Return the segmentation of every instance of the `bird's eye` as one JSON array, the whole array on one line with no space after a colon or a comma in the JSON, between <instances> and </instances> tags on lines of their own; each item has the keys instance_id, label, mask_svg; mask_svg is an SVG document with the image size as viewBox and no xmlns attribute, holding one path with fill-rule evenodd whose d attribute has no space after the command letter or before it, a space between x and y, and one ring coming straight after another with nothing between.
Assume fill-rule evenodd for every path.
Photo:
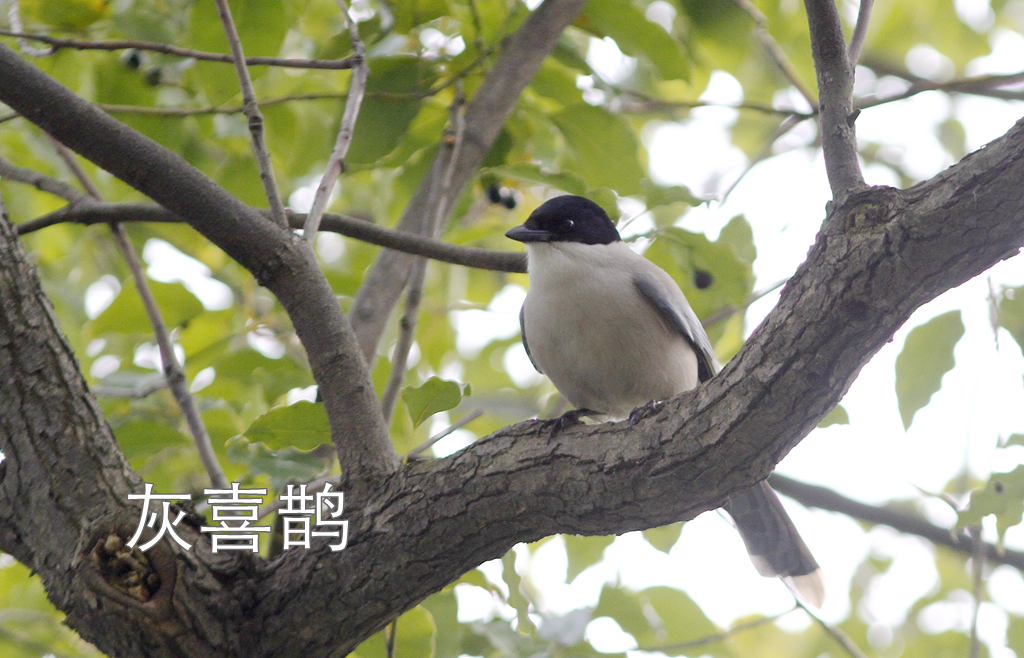
<instances>
[{"instance_id":1,"label":"bird's eye","mask_svg":"<svg viewBox=\"0 0 1024 658\"><path fill-rule=\"evenodd\" d=\"M574 220L568 219L563 221L562 232L567 232L571 230L574 226Z\"/></svg>"}]
</instances>

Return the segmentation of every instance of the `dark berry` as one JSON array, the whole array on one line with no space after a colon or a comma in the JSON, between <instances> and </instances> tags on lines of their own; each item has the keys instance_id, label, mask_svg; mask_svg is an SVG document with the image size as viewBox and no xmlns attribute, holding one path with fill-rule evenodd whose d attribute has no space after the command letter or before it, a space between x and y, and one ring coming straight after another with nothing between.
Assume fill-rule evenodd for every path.
<instances>
[{"instance_id":1,"label":"dark berry","mask_svg":"<svg viewBox=\"0 0 1024 658\"><path fill-rule=\"evenodd\" d=\"M708 288L713 282L713 278L710 272L699 268L694 270L693 282L696 288L702 290Z\"/></svg>"},{"instance_id":2,"label":"dark berry","mask_svg":"<svg viewBox=\"0 0 1024 658\"><path fill-rule=\"evenodd\" d=\"M137 49L127 49L121 56L121 60L128 69L137 70L142 66L142 55Z\"/></svg>"},{"instance_id":3,"label":"dark berry","mask_svg":"<svg viewBox=\"0 0 1024 658\"><path fill-rule=\"evenodd\" d=\"M160 68L156 66L152 66L145 73L145 81L152 86L159 86L162 80L162 73Z\"/></svg>"}]
</instances>

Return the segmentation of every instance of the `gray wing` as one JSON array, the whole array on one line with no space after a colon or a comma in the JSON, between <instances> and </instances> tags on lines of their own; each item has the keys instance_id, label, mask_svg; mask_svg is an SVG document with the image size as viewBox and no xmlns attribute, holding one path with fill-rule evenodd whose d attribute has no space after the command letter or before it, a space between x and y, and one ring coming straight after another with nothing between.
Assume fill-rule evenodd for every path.
<instances>
[{"instance_id":1,"label":"gray wing","mask_svg":"<svg viewBox=\"0 0 1024 658\"><path fill-rule=\"evenodd\" d=\"M717 372L718 367L711 344L702 325L684 300L675 300L669 290L650 273L642 272L635 276L633 283L645 299L649 301L664 321L690 343L696 354L698 362L698 379L703 383Z\"/></svg>"},{"instance_id":2,"label":"gray wing","mask_svg":"<svg viewBox=\"0 0 1024 658\"><path fill-rule=\"evenodd\" d=\"M543 372L532 357L529 347L526 334L525 325L525 302L521 307L519 315L519 318L521 330L521 340L528 357L536 370L543 375Z\"/></svg>"}]
</instances>

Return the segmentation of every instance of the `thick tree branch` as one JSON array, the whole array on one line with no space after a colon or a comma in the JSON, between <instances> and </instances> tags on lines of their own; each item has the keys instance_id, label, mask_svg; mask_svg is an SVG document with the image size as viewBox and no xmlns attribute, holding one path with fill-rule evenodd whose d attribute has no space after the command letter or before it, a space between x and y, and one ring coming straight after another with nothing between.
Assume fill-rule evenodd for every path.
<instances>
[{"instance_id":1,"label":"thick tree branch","mask_svg":"<svg viewBox=\"0 0 1024 658\"><path fill-rule=\"evenodd\" d=\"M933 524L919 516L905 511L869 505L844 497L827 488L804 483L774 473L768 480L776 491L797 501L806 506L837 512L873 524L887 525L901 532L922 537L937 545L945 546L967 556L972 556L976 549L974 540L964 529L944 528ZM1010 565L1024 572L1024 553L1011 550L1002 550L992 544L985 544L986 559L993 563Z\"/></svg>"},{"instance_id":2,"label":"thick tree branch","mask_svg":"<svg viewBox=\"0 0 1024 658\"><path fill-rule=\"evenodd\" d=\"M278 226L239 201L177 155L110 117L39 71L6 46L0 45L0 99L64 144L177 214L247 269L283 303L304 346L331 420L333 437L340 450L347 473L360 476L390 472L398 464L365 363L346 319L311 250L287 228Z\"/></svg>"},{"instance_id":3,"label":"thick tree branch","mask_svg":"<svg viewBox=\"0 0 1024 658\"><path fill-rule=\"evenodd\" d=\"M523 273L527 270L524 252L501 251L460 246L383 227L365 220L325 212L320 230L332 232L380 246L453 264L496 271ZM112 204L75 203L43 216L18 224L15 228L21 236L59 223L79 223L85 225L112 222L184 222L181 217L160 206L149 204L122 203ZM292 229L303 228L306 215L286 211ZM267 212L262 210L251 209L255 212Z\"/></svg>"},{"instance_id":4,"label":"thick tree branch","mask_svg":"<svg viewBox=\"0 0 1024 658\"><path fill-rule=\"evenodd\" d=\"M447 194L437 194L438 182L447 175L454 145L443 145L398 223L398 230L436 238L430 231L440 206L450 209L461 194L488 152L519 97L565 28L579 12L585 0L545 0L505 43L480 88L467 105L465 112L465 140L458 154ZM372 362L383 330L407 282L414 259L400 252L386 251L379 255L364 281L350 311L352 324L366 360ZM447 210L443 215L441 225L447 220Z\"/></svg>"},{"instance_id":5,"label":"thick tree branch","mask_svg":"<svg viewBox=\"0 0 1024 658\"><path fill-rule=\"evenodd\" d=\"M854 66L849 59L839 15L834 0L805 0L809 23L812 51L817 76L821 133L827 173L833 196L837 200L865 186L859 165L854 124L855 118L852 102L854 75Z\"/></svg>"},{"instance_id":6,"label":"thick tree branch","mask_svg":"<svg viewBox=\"0 0 1024 658\"><path fill-rule=\"evenodd\" d=\"M38 281L5 217L0 217L0 376L6 384L0 388L0 449L6 457L0 464L0 547L39 574L52 600L67 615L66 622L110 655L143 655L138 647L153 644L153 637L173 655L216 656L209 633L221 630L211 623L217 610L234 604L229 593L202 562L201 552L182 553L174 543L162 544L139 561L141 577L157 585L149 598L135 597L105 579L103 573L112 567L110 556L95 548L110 536L131 536L141 511L126 496L142 489L140 480L130 470L85 383ZM182 523L181 532L192 541L197 533Z\"/></svg>"}]
</instances>

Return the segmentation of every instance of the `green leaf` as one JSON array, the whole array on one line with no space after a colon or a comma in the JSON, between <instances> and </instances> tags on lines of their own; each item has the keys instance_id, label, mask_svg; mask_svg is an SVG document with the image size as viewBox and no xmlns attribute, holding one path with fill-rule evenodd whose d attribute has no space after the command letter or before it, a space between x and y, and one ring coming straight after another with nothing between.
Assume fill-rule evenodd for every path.
<instances>
[{"instance_id":1,"label":"green leaf","mask_svg":"<svg viewBox=\"0 0 1024 658\"><path fill-rule=\"evenodd\" d=\"M516 556L514 550L509 550L502 558L502 577L509 590L508 604L517 611L518 632L534 635L536 628L529 616L529 602L520 590L521 578L515 568L515 560Z\"/></svg>"},{"instance_id":2,"label":"green leaf","mask_svg":"<svg viewBox=\"0 0 1024 658\"><path fill-rule=\"evenodd\" d=\"M730 245L740 259L749 264L754 262L757 256L757 251L754 242L752 228L743 214L733 217L721 231L717 243Z\"/></svg>"},{"instance_id":3,"label":"green leaf","mask_svg":"<svg viewBox=\"0 0 1024 658\"><path fill-rule=\"evenodd\" d=\"M434 644L437 630L432 617L425 607L419 605L400 616L395 623L396 632L393 658L431 658L434 654ZM387 658L387 643L385 633L391 631L382 631L360 644L351 655L361 658Z\"/></svg>"},{"instance_id":4,"label":"green leaf","mask_svg":"<svg viewBox=\"0 0 1024 658\"><path fill-rule=\"evenodd\" d=\"M582 91L577 87L576 80L577 72L551 58L547 58L542 65L530 83L530 88L539 95L556 100L563 105L568 105L582 101Z\"/></svg>"},{"instance_id":5,"label":"green leaf","mask_svg":"<svg viewBox=\"0 0 1024 658\"><path fill-rule=\"evenodd\" d=\"M591 536L563 535L566 544L567 560L567 582L571 583L582 571L601 560L605 550L614 540L614 536Z\"/></svg>"},{"instance_id":6,"label":"green leaf","mask_svg":"<svg viewBox=\"0 0 1024 658\"><path fill-rule=\"evenodd\" d=\"M434 20L446 15L450 10L445 0L408 0L390 5L395 21L394 30L401 34L406 34L415 27Z\"/></svg>"},{"instance_id":7,"label":"green leaf","mask_svg":"<svg viewBox=\"0 0 1024 658\"><path fill-rule=\"evenodd\" d=\"M277 450L287 447L293 447L303 450L310 450L322 444L331 443L331 433L328 418L323 404L304 401L299 401L291 405L276 407L256 418L243 434L250 440L262 443L272 450Z\"/></svg>"},{"instance_id":8,"label":"green leaf","mask_svg":"<svg viewBox=\"0 0 1024 658\"><path fill-rule=\"evenodd\" d=\"M613 221L617 220L620 214L617 201L617 196L614 191L606 187L588 191L585 195L587 198L601 206Z\"/></svg>"},{"instance_id":9,"label":"green leaf","mask_svg":"<svg viewBox=\"0 0 1024 658\"><path fill-rule=\"evenodd\" d=\"M972 492L968 508L959 513L959 526L968 526L980 524L982 518L990 514L996 517L999 536L1001 543L1007 529L1021 523L1024 513L1024 465L1019 465L1012 472L993 474L987 485Z\"/></svg>"},{"instance_id":10,"label":"green leaf","mask_svg":"<svg viewBox=\"0 0 1024 658\"><path fill-rule=\"evenodd\" d=\"M234 336L234 320L236 316L236 309L231 308L219 311L205 311L192 319L185 328L178 333L177 341L183 348L187 358L218 345L226 345Z\"/></svg>"},{"instance_id":11,"label":"green leaf","mask_svg":"<svg viewBox=\"0 0 1024 658\"><path fill-rule=\"evenodd\" d=\"M623 119L604 110L581 102L568 106L551 117L564 137L571 151L566 158L566 168L581 176L591 188L609 187L622 195L639 194L642 190L641 181L644 177L644 172L638 160L638 143L635 133Z\"/></svg>"},{"instance_id":12,"label":"green leaf","mask_svg":"<svg viewBox=\"0 0 1024 658\"><path fill-rule=\"evenodd\" d=\"M1003 443L1001 447L1007 447L1016 445L1019 446L1024 446L1024 434L1017 433L1012 435Z\"/></svg>"},{"instance_id":13,"label":"green leaf","mask_svg":"<svg viewBox=\"0 0 1024 658\"><path fill-rule=\"evenodd\" d=\"M671 649L670 645L689 641L719 633L720 629L706 617L700 607L682 591L667 587L652 587L636 593L620 588L605 586L602 590L593 618L607 616L615 620L623 630L633 636L641 650L647 649L661 651L670 656L681 655L681 651ZM728 656L732 653L721 642L701 646L697 655Z\"/></svg>"},{"instance_id":14,"label":"green leaf","mask_svg":"<svg viewBox=\"0 0 1024 658\"><path fill-rule=\"evenodd\" d=\"M104 658L102 654L90 645L86 645L72 630L63 624L64 614L57 611L48 598L41 578L26 566L5 555L0 571L0 610L4 611L0 623L0 654L6 658L36 658L45 655L80 658Z\"/></svg>"},{"instance_id":15,"label":"green leaf","mask_svg":"<svg viewBox=\"0 0 1024 658\"><path fill-rule=\"evenodd\" d=\"M86 325L85 332L92 337L98 337L108 333L133 334L153 334L153 329L139 294L132 281L122 282L122 289L110 305L98 316ZM165 323L168 329L184 326L192 319L205 311L200 301L180 283L165 283L149 280L149 286Z\"/></svg>"},{"instance_id":16,"label":"green leaf","mask_svg":"<svg viewBox=\"0 0 1024 658\"><path fill-rule=\"evenodd\" d=\"M402 393L402 399L406 404L415 427L421 425L426 419L435 414L458 406L464 396L470 395L471 389L470 384L460 384L453 381L443 380L435 376L430 378L421 387L406 387Z\"/></svg>"},{"instance_id":17,"label":"green leaf","mask_svg":"<svg viewBox=\"0 0 1024 658\"><path fill-rule=\"evenodd\" d=\"M820 422L817 427L823 428L838 424L849 425L850 422L848 413L842 405L837 405L834 409L827 414Z\"/></svg>"},{"instance_id":18,"label":"green leaf","mask_svg":"<svg viewBox=\"0 0 1024 658\"><path fill-rule=\"evenodd\" d=\"M1003 289L998 305L998 317L999 325L1006 329L1014 338L1023 354L1024 352L1024 286L1017 288L1007 288Z\"/></svg>"},{"instance_id":19,"label":"green leaf","mask_svg":"<svg viewBox=\"0 0 1024 658\"><path fill-rule=\"evenodd\" d=\"M706 202L706 200L696 197L687 187L679 185L671 186L661 186L645 178L642 183L647 210L679 203L694 207Z\"/></svg>"},{"instance_id":20,"label":"green leaf","mask_svg":"<svg viewBox=\"0 0 1024 658\"><path fill-rule=\"evenodd\" d=\"M248 477L259 475L268 475L274 489L281 489L288 481L310 481L324 470L327 464L325 459L321 458L317 452L305 451L289 446L273 451L261 442L250 442L245 436L236 436L226 442L225 453L232 462L245 465Z\"/></svg>"},{"instance_id":21,"label":"green leaf","mask_svg":"<svg viewBox=\"0 0 1024 658\"><path fill-rule=\"evenodd\" d=\"M967 152L967 148L966 141L967 137L965 128L960 120L951 117L938 126L938 137L944 148L957 160L963 159Z\"/></svg>"},{"instance_id":22,"label":"green leaf","mask_svg":"<svg viewBox=\"0 0 1024 658\"><path fill-rule=\"evenodd\" d=\"M917 411L927 405L933 394L940 389L943 375L955 366L953 351L964 332L960 311L956 310L937 316L926 323L913 329L907 336L903 349L895 363L895 387L901 416L905 429L909 428Z\"/></svg>"},{"instance_id":23,"label":"green leaf","mask_svg":"<svg viewBox=\"0 0 1024 658\"><path fill-rule=\"evenodd\" d=\"M712 243L706 236L674 227L660 230L657 238L645 252L645 256L668 272L678 283L698 317L703 318L730 305L738 308L742 307L753 287L754 280L750 263L744 261L739 258L734 247L726 241L728 236ZM698 270L711 274L711 284L703 288L698 288L694 279Z\"/></svg>"},{"instance_id":24,"label":"green leaf","mask_svg":"<svg viewBox=\"0 0 1024 658\"><path fill-rule=\"evenodd\" d=\"M660 527L648 529L643 531L643 536L653 547L662 552L668 554L669 552L679 539L684 523L676 523Z\"/></svg>"},{"instance_id":25,"label":"green leaf","mask_svg":"<svg viewBox=\"0 0 1024 658\"><path fill-rule=\"evenodd\" d=\"M419 58L400 56L375 58L369 60L370 73L366 87L367 94L361 105L346 162L352 164L372 164L393 151L400 143L419 112L423 102L416 94L422 84L430 84Z\"/></svg>"},{"instance_id":26,"label":"green leaf","mask_svg":"<svg viewBox=\"0 0 1024 658\"><path fill-rule=\"evenodd\" d=\"M1007 629L1007 646L1015 650L1018 654L1024 650L1024 617L1014 615L1010 615L1009 622Z\"/></svg>"},{"instance_id":27,"label":"green leaf","mask_svg":"<svg viewBox=\"0 0 1024 658\"><path fill-rule=\"evenodd\" d=\"M486 171L502 178L512 178L530 183L538 183L576 195L584 195L587 190L586 184L578 177L570 173L553 173L539 165L523 163L504 165L490 168Z\"/></svg>"},{"instance_id":28,"label":"green leaf","mask_svg":"<svg viewBox=\"0 0 1024 658\"><path fill-rule=\"evenodd\" d=\"M662 652L670 656L683 655L683 651L670 648L671 645L690 641L718 634L722 630L709 620L701 609L686 593L674 588L660 586L646 589L639 593L640 599L645 601L657 614L661 621L659 634L654 640L654 646L661 647ZM729 656L732 652L720 641L700 646L700 655ZM637 638L640 648L652 647L651 640L643 641Z\"/></svg>"},{"instance_id":29,"label":"green leaf","mask_svg":"<svg viewBox=\"0 0 1024 658\"><path fill-rule=\"evenodd\" d=\"M453 589L447 588L426 598L421 605L430 615L436 625L434 657L439 658L458 658L462 653L462 644L466 629L458 620L458 603Z\"/></svg>"},{"instance_id":30,"label":"green leaf","mask_svg":"<svg viewBox=\"0 0 1024 658\"><path fill-rule=\"evenodd\" d=\"M637 594L621 588L606 585L602 589L598 603L593 613L592 618L608 617L614 620L622 630L634 637L641 646L648 640L653 640L653 630L650 619L643 609L643 604Z\"/></svg>"},{"instance_id":31,"label":"green leaf","mask_svg":"<svg viewBox=\"0 0 1024 658\"><path fill-rule=\"evenodd\" d=\"M282 0L228 0L232 18L247 56L278 56L288 28L285 6ZM204 1L192 4L188 33L191 37L191 46L197 49L210 52L231 53L215 3ZM201 61L194 66L192 79L196 81L213 104L218 104L240 94L240 86L234 66L229 63L217 63ZM250 75L254 81L266 73L266 67L249 67Z\"/></svg>"},{"instance_id":32,"label":"green leaf","mask_svg":"<svg viewBox=\"0 0 1024 658\"><path fill-rule=\"evenodd\" d=\"M151 456L166 448L192 444L191 439L180 432L164 424L153 420L133 419L113 431L118 445L125 457L130 460Z\"/></svg>"},{"instance_id":33,"label":"green leaf","mask_svg":"<svg viewBox=\"0 0 1024 658\"><path fill-rule=\"evenodd\" d=\"M607 36L612 38L624 53L631 56L645 58L655 66L663 79L686 79L688 75L688 62L684 55L680 44L661 26L648 20L640 9L627 0L588 0L578 21L579 25L599 37Z\"/></svg>"},{"instance_id":34,"label":"green leaf","mask_svg":"<svg viewBox=\"0 0 1024 658\"><path fill-rule=\"evenodd\" d=\"M991 50L986 33L976 31L959 19L954 2L949 0L916 3L912 6L897 2L879 3L873 12L864 53L866 59L873 60L903 62L910 48L919 44L928 44L947 57L959 68L974 58L988 54Z\"/></svg>"}]
</instances>

